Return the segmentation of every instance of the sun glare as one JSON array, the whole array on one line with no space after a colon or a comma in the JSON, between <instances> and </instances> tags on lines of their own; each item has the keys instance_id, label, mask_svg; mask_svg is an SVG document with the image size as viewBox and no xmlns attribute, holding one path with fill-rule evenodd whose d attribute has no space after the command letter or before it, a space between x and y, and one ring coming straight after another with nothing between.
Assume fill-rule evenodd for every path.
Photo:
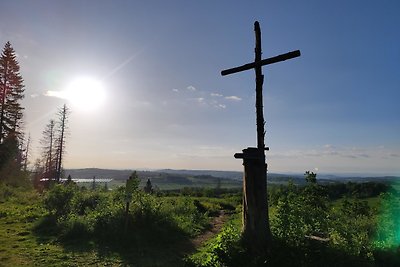
<instances>
[{"instance_id":1,"label":"sun glare","mask_svg":"<svg viewBox=\"0 0 400 267\"><path fill-rule=\"evenodd\" d=\"M101 107L104 102L106 97L104 87L100 80L88 77L80 77L72 81L66 89L65 96L69 101L73 107L83 111L91 111L96 110Z\"/></svg>"}]
</instances>

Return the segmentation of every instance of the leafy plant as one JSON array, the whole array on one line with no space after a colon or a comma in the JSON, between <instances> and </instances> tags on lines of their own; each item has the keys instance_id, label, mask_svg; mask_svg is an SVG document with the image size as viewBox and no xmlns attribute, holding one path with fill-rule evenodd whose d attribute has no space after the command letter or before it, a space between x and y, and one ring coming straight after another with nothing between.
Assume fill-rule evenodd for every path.
<instances>
[{"instance_id":1,"label":"leafy plant","mask_svg":"<svg viewBox=\"0 0 400 267\"><path fill-rule=\"evenodd\" d=\"M57 217L66 216L71 210L71 201L75 194L77 190L76 186L72 185L66 185L57 184L50 190L47 193L44 200L44 205L47 210L52 214L53 214Z\"/></svg>"}]
</instances>

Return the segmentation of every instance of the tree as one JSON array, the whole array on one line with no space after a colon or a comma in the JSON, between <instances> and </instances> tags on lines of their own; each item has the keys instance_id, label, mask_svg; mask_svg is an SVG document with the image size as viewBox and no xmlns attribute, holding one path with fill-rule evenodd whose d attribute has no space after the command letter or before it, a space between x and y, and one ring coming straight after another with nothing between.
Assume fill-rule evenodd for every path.
<instances>
[{"instance_id":1,"label":"tree","mask_svg":"<svg viewBox=\"0 0 400 267\"><path fill-rule=\"evenodd\" d=\"M43 136L41 140L42 149L44 166L43 170L44 170L43 176L47 178L54 178L56 174L56 170L55 151L54 147L55 145L55 122L52 118L46 126L45 129L42 134L43 134Z\"/></svg>"},{"instance_id":2,"label":"tree","mask_svg":"<svg viewBox=\"0 0 400 267\"><path fill-rule=\"evenodd\" d=\"M2 179L14 177L20 177L23 157L22 145L23 135L21 131L22 125L23 109L20 102L24 97L24 90L23 79L19 72L20 68L16 58L16 54L9 41L8 43L7 41L0 57L0 170Z\"/></svg>"},{"instance_id":3,"label":"tree","mask_svg":"<svg viewBox=\"0 0 400 267\"><path fill-rule=\"evenodd\" d=\"M148 179L144 188L144 191L149 194L152 194L153 193L153 189L150 179Z\"/></svg>"},{"instance_id":4,"label":"tree","mask_svg":"<svg viewBox=\"0 0 400 267\"><path fill-rule=\"evenodd\" d=\"M69 113L70 113L69 108L68 108L65 103L61 109L59 109L58 116L58 137L56 141L56 150L57 148L56 157L56 176L57 182L59 182L61 177L62 167L62 162L63 156L65 153L65 148L66 138L68 127L67 125Z\"/></svg>"},{"instance_id":5,"label":"tree","mask_svg":"<svg viewBox=\"0 0 400 267\"><path fill-rule=\"evenodd\" d=\"M0 59L0 144L3 144L6 137L19 137L21 128L23 113L23 109L20 102L24 97L24 88L22 76L19 74L20 69L19 64L16 59L16 54L9 41L7 42L2 52Z\"/></svg>"},{"instance_id":6,"label":"tree","mask_svg":"<svg viewBox=\"0 0 400 267\"><path fill-rule=\"evenodd\" d=\"M315 184L317 180L316 179L317 174L313 172L307 171L305 173L305 178L307 183Z\"/></svg>"},{"instance_id":7,"label":"tree","mask_svg":"<svg viewBox=\"0 0 400 267\"><path fill-rule=\"evenodd\" d=\"M29 162L28 157L29 159L29 154L31 139L31 135L29 134L27 141L23 149L24 152L23 157L23 169L25 173L27 171L27 167Z\"/></svg>"},{"instance_id":8,"label":"tree","mask_svg":"<svg viewBox=\"0 0 400 267\"><path fill-rule=\"evenodd\" d=\"M285 191L278 200L275 211L275 217L273 221L273 228L276 236L289 244L301 245L308 239L313 239L317 238L327 240L329 230L328 219L328 211L329 211L327 194L323 187L316 183L316 174L311 172L306 172L306 179L308 183L305 187L297 188L294 186L293 182L290 182Z\"/></svg>"},{"instance_id":9,"label":"tree","mask_svg":"<svg viewBox=\"0 0 400 267\"><path fill-rule=\"evenodd\" d=\"M55 179L58 183L62 175L62 164L63 156L65 153L65 149L66 139L68 127L67 125L69 113L69 108L64 104L58 111L57 115L58 117L57 121L52 120L47 124L45 129L43 132L43 137L41 141L43 151L42 152L43 171L42 175L47 178Z\"/></svg>"}]
</instances>

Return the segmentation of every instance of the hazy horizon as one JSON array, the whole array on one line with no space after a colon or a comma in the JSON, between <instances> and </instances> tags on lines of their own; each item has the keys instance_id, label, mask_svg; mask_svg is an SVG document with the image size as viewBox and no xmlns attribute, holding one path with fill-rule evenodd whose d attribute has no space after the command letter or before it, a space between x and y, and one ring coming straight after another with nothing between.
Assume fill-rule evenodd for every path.
<instances>
[{"instance_id":1,"label":"hazy horizon","mask_svg":"<svg viewBox=\"0 0 400 267\"><path fill-rule=\"evenodd\" d=\"M94 169L105 170L128 171L150 171L155 172L159 171L161 172L166 170L177 171L184 171L205 172L209 171L212 172L239 172L243 173L243 169L241 170L234 170L212 169L182 169L160 168L119 168L121 169L115 168L108 168L86 167L80 168L66 168L66 170L75 170ZM320 176L331 176L329 175L336 176L341 178L350 177L383 177L387 176L400 177L397 173L387 173L375 172L377 173L369 172L327 172L321 172L314 170L310 170L317 173L317 177ZM304 175L305 171L301 172L291 171L284 171L274 172L268 171L268 173L284 175Z\"/></svg>"}]
</instances>

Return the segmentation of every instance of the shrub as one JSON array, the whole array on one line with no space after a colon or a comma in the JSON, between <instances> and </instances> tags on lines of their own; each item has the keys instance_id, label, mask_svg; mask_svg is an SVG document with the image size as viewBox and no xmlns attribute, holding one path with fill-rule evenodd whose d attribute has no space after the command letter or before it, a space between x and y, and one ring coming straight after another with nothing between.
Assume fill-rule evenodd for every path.
<instances>
[{"instance_id":1,"label":"shrub","mask_svg":"<svg viewBox=\"0 0 400 267\"><path fill-rule=\"evenodd\" d=\"M72 215L70 215L68 219L61 222L60 225L61 230L62 228L60 235L60 239L63 240L73 241L80 240L86 237L87 237L93 232L88 221L84 217Z\"/></svg>"},{"instance_id":2,"label":"shrub","mask_svg":"<svg viewBox=\"0 0 400 267\"><path fill-rule=\"evenodd\" d=\"M66 185L57 184L49 191L47 193L44 200L44 205L47 210L52 214L53 214L57 217L66 216L70 212L71 208L71 201L75 194L77 190L76 186L72 185Z\"/></svg>"},{"instance_id":3,"label":"shrub","mask_svg":"<svg viewBox=\"0 0 400 267\"><path fill-rule=\"evenodd\" d=\"M248 266L249 262L243 262L244 256L243 258L244 250L241 244L241 239L240 230L236 227L231 224L229 224L222 229L222 230L215 238L208 242L204 248L203 248L197 253L191 256L187 260L187 264L190 266L208 267L221 266Z\"/></svg>"},{"instance_id":4,"label":"shrub","mask_svg":"<svg viewBox=\"0 0 400 267\"><path fill-rule=\"evenodd\" d=\"M76 192L71 200L71 205L72 211L78 215L84 215L96 209L98 206L107 201L106 199L106 195L100 192L96 191L91 191L87 192Z\"/></svg>"}]
</instances>

